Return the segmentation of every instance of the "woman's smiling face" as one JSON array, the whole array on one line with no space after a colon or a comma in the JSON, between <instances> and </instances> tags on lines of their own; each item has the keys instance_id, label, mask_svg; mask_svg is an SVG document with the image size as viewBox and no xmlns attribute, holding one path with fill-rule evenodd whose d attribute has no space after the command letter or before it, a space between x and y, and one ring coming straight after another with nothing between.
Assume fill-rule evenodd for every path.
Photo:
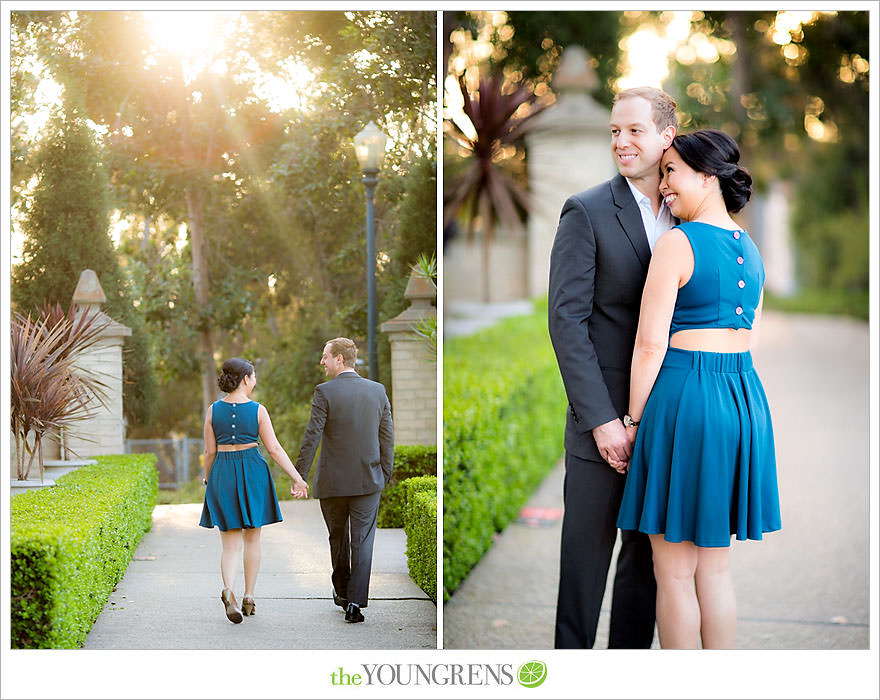
<instances>
[{"instance_id":1,"label":"woman's smiling face","mask_svg":"<svg viewBox=\"0 0 880 700\"><path fill-rule=\"evenodd\" d=\"M663 154L660 165L661 180L660 191L669 210L676 217L683 220L692 220L710 191L707 185L712 176L696 171L685 163L674 147L670 147Z\"/></svg>"}]
</instances>

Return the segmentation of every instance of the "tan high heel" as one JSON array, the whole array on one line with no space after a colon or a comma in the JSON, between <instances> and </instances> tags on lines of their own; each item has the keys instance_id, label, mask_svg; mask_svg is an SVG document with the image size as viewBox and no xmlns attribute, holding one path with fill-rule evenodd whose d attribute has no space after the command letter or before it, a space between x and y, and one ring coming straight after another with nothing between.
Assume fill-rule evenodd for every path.
<instances>
[{"instance_id":1,"label":"tan high heel","mask_svg":"<svg viewBox=\"0 0 880 700\"><path fill-rule=\"evenodd\" d=\"M255 614L255 602L253 598L248 596L245 596L242 601L241 608L242 614L245 616L251 616Z\"/></svg>"},{"instance_id":2,"label":"tan high heel","mask_svg":"<svg viewBox=\"0 0 880 700\"><path fill-rule=\"evenodd\" d=\"M233 593L230 588L224 588L221 593L221 601L224 603L226 616L232 622L237 624L242 622L243 617L239 609Z\"/></svg>"}]
</instances>

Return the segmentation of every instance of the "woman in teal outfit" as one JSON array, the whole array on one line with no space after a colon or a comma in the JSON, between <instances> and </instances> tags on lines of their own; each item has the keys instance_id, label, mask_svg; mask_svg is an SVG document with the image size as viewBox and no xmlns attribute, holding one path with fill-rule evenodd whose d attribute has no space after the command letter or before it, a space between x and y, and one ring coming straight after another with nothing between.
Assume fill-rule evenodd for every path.
<instances>
[{"instance_id":1,"label":"woman in teal outfit","mask_svg":"<svg viewBox=\"0 0 880 700\"><path fill-rule=\"evenodd\" d=\"M282 518L268 464L258 449L258 438L262 442L270 456L292 479L291 494L298 498L307 498L308 488L276 437L266 408L249 398L257 383L254 367L250 362L233 357L223 364L217 385L228 395L209 406L204 427L204 460L206 492L200 525L209 528L216 526L220 529L222 543L221 574L223 585L221 596L227 618L234 623L240 623L244 617L255 613L254 590L261 559L260 533L263 525L280 522ZM245 590L240 609L233 591L243 544Z\"/></svg>"},{"instance_id":2,"label":"woman in teal outfit","mask_svg":"<svg viewBox=\"0 0 880 700\"><path fill-rule=\"evenodd\" d=\"M677 137L661 159L661 193L671 212L683 222L661 236L655 246L644 290L632 365L629 413L623 421L634 444L617 526L647 533L651 539L657 585L657 624L663 648L732 648L735 640L736 603L729 563L730 538L760 540L764 534L781 528L772 425L768 404L749 352L756 347L763 297L764 268L756 245L729 215L743 209L750 196L751 176L738 165L739 149L732 138L720 131L705 130Z\"/></svg>"}]
</instances>

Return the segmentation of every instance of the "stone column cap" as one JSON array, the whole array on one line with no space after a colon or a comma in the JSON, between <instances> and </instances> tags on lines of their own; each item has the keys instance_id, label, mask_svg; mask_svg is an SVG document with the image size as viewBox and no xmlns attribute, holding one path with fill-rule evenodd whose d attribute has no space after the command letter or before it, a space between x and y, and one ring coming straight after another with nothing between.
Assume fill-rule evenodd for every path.
<instances>
[{"instance_id":1,"label":"stone column cap","mask_svg":"<svg viewBox=\"0 0 880 700\"><path fill-rule=\"evenodd\" d=\"M582 92L591 92L599 86L599 79L590 62L589 53L582 47L578 45L570 45L563 50L558 67L552 78L551 84L553 88L560 91L571 90Z\"/></svg>"},{"instance_id":2,"label":"stone column cap","mask_svg":"<svg viewBox=\"0 0 880 700\"><path fill-rule=\"evenodd\" d=\"M96 273L90 269L84 269L81 274L72 299L73 303L79 305L101 305L106 303L107 299Z\"/></svg>"},{"instance_id":3,"label":"stone column cap","mask_svg":"<svg viewBox=\"0 0 880 700\"><path fill-rule=\"evenodd\" d=\"M404 295L412 304L397 316L381 324L381 330L386 333L410 331L417 324L419 320L436 316L436 308L431 302L436 296L436 289L431 281L425 277L413 271L410 276Z\"/></svg>"}]
</instances>

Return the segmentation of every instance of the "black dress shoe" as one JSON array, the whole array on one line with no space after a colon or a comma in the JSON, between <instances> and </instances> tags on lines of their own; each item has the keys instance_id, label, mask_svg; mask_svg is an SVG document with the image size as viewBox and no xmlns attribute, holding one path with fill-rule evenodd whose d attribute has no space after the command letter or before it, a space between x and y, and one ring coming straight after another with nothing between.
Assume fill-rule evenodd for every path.
<instances>
[{"instance_id":1,"label":"black dress shoe","mask_svg":"<svg viewBox=\"0 0 880 700\"><path fill-rule=\"evenodd\" d=\"M346 622L354 623L363 622L365 618L360 611L360 607L353 603L349 603L346 611L345 618Z\"/></svg>"},{"instance_id":2,"label":"black dress shoe","mask_svg":"<svg viewBox=\"0 0 880 700\"><path fill-rule=\"evenodd\" d=\"M346 610L349 604L348 600L338 595L334 589L333 594L333 602L338 606Z\"/></svg>"}]
</instances>

